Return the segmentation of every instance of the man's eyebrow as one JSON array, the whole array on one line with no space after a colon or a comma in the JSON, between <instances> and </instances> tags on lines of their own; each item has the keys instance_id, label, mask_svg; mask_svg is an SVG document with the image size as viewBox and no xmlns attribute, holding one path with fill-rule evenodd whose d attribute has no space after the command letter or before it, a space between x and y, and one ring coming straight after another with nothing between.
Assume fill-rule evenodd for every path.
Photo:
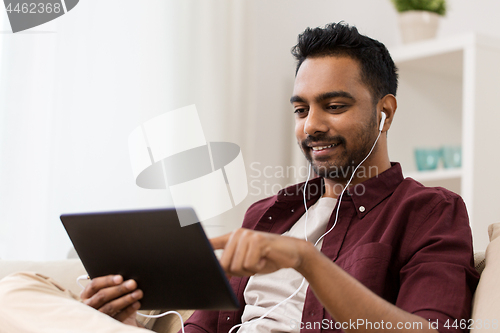
<instances>
[{"instance_id":1,"label":"man's eyebrow","mask_svg":"<svg viewBox=\"0 0 500 333\"><path fill-rule=\"evenodd\" d=\"M349 93L345 91L334 91L330 92L327 92L320 95L316 97L316 102L321 102L328 99L339 97L347 98L352 100L355 101L355 98Z\"/></svg>"},{"instance_id":2,"label":"man's eyebrow","mask_svg":"<svg viewBox=\"0 0 500 333\"><path fill-rule=\"evenodd\" d=\"M295 95L290 98L290 103L294 104L292 103L296 102L305 102L305 100L301 97L297 95Z\"/></svg>"},{"instance_id":3,"label":"man's eyebrow","mask_svg":"<svg viewBox=\"0 0 500 333\"><path fill-rule=\"evenodd\" d=\"M328 92L321 94L315 98L317 102L321 102L328 99L339 97L347 98L352 100L355 101L355 98L349 93L345 91L331 91L333 92ZM305 102L305 99L297 95L295 95L290 98L290 103L299 102Z\"/></svg>"}]
</instances>

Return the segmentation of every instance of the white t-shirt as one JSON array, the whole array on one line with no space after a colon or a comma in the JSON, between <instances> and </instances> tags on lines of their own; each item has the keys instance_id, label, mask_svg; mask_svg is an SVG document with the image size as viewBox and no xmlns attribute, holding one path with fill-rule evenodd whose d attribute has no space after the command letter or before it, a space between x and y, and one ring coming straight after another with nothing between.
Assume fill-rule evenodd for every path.
<instances>
[{"instance_id":1,"label":"white t-shirt","mask_svg":"<svg viewBox=\"0 0 500 333\"><path fill-rule=\"evenodd\" d=\"M292 295L299 287L302 282L303 278L298 272L291 269L282 269L270 274L256 275L251 277L244 292L244 296L246 304L242 317L243 323L260 317L277 304ZM306 280L300 291L291 299L279 306L264 318L253 323L246 324L239 328L239 333L299 332L306 291L309 284ZM337 201L335 198L322 197L312 206L308 209L307 226L307 240L314 243L326 232L326 227ZM305 234L306 213L289 230L282 235L303 239ZM321 250L323 239L315 246Z\"/></svg>"}]
</instances>

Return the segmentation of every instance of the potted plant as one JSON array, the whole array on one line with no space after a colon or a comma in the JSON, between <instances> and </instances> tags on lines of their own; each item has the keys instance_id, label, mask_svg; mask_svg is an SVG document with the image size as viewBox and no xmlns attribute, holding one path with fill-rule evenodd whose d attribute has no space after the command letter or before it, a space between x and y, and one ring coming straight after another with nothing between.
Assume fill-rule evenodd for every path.
<instances>
[{"instance_id":1,"label":"potted plant","mask_svg":"<svg viewBox=\"0 0 500 333\"><path fill-rule=\"evenodd\" d=\"M391 0L399 14L399 22L402 35L403 43L408 43L420 40L434 38L436 35L440 16L444 16L446 13L446 0Z\"/></svg>"}]
</instances>

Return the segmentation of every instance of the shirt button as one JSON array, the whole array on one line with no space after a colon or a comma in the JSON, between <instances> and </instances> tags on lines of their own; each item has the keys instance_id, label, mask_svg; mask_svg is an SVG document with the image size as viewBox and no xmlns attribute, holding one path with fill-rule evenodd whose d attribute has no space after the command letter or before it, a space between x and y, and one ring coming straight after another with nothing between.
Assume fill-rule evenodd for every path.
<instances>
[{"instance_id":1,"label":"shirt button","mask_svg":"<svg viewBox=\"0 0 500 333\"><path fill-rule=\"evenodd\" d=\"M229 315L226 319L228 322L230 320L230 316Z\"/></svg>"},{"instance_id":2,"label":"shirt button","mask_svg":"<svg viewBox=\"0 0 500 333\"><path fill-rule=\"evenodd\" d=\"M269 216L268 219L271 220L272 220L272 216Z\"/></svg>"},{"instance_id":3,"label":"shirt button","mask_svg":"<svg viewBox=\"0 0 500 333\"><path fill-rule=\"evenodd\" d=\"M291 209L291 212L294 213L294 209Z\"/></svg>"},{"instance_id":4,"label":"shirt button","mask_svg":"<svg viewBox=\"0 0 500 333\"><path fill-rule=\"evenodd\" d=\"M284 196L287 196L287 193L284 193Z\"/></svg>"},{"instance_id":5,"label":"shirt button","mask_svg":"<svg viewBox=\"0 0 500 333\"><path fill-rule=\"evenodd\" d=\"M361 213L365 212L365 207L364 206L360 206L359 209L359 210Z\"/></svg>"}]
</instances>

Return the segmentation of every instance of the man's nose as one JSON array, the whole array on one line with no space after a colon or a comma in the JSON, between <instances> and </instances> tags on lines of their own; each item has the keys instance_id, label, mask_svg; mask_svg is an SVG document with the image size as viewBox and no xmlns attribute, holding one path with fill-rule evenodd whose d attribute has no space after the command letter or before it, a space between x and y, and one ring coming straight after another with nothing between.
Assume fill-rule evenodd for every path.
<instances>
[{"instance_id":1,"label":"man's nose","mask_svg":"<svg viewBox=\"0 0 500 333\"><path fill-rule=\"evenodd\" d=\"M304 124L304 133L310 135L314 135L320 133L324 133L328 132L328 127L326 119L326 114L319 108L310 108L306 120Z\"/></svg>"}]
</instances>

